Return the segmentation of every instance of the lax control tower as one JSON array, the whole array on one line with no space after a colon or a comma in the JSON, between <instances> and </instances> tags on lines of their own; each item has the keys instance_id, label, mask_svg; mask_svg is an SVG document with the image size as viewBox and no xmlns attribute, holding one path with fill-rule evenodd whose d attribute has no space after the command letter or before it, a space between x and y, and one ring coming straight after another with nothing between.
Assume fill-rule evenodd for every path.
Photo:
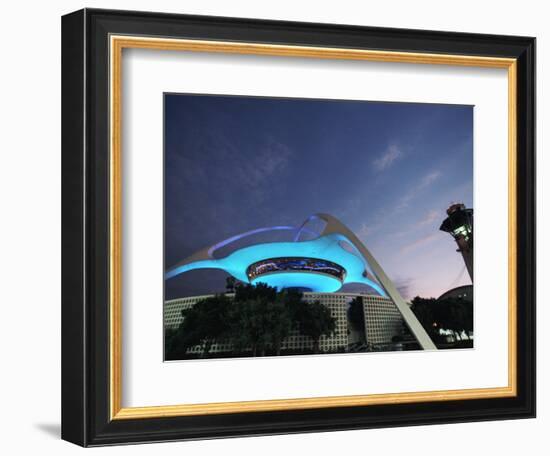
<instances>
[{"instance_id":1,"label":"lax control tower","mask_svg":"<svg viewBox=\"0 0 550 456\"><path fill-rule=\"evenodd\" d=\"M466 209L465 205L461 203L457 203L451 205L447 210L448 217L441 223L440 230L450 233L455 240L458 247L457 251L461 253L472 282L473 282L473 250L474 246L473 235L473 209Z\"/></svg>"}]
</instances>

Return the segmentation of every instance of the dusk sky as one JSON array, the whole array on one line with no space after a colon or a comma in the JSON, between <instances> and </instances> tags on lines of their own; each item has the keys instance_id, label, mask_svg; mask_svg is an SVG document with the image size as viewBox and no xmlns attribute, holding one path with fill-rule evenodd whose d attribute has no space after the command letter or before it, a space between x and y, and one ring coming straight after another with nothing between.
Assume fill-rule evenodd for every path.
<instances>
[{"instance_id":1,"label":"dusk sky","mask_svg":"<svg viewBox=\"0 0 550 456\"><path fill-rule=\"evenodd\" d=\"M473 207L473 106L323 100L165 94L165 267L170 267L198 250L239 233L264 226L299 225L311 214L322 212L334 215L357 234L407 299L417 296L437 297L449 288L471 283L456 245L449 234L438 231L450 202L461 202ZM220 271L204 270L185 273L165 282L165 299L224 291L226 274Z\"/></svg>"}]
</instances>

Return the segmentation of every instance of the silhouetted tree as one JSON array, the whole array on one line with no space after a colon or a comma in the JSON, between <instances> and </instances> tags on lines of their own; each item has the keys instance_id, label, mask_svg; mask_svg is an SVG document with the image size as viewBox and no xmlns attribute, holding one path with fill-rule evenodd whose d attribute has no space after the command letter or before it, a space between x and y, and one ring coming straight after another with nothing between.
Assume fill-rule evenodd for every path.
<instances>
[{"instance_id":1,"label":"silhouetted tree","mask_svg":"<svg viewBox=\"0 0 550 456\"><path fill-rule=\"evenodd\" d=\"M320 337L324 335L327 336L331 335L336 329L336 320L332 316L329 309L318 301L313 303L301 302L300 307L296 313L298 328L303 335L311 337L313 341L313 351L318 354L319 348Z\"/></svg>"},{"instance_id":2,"label":"silhouetted tree","mask_svg":"<svg viewBox=\"0 0 550 456\"><path fill-rule=\"evenodd\" d=\"M421 298L417 296L412 301L411 309L414 313L422 325L434 341L439 337L439 329L445 329L460 334L464 331L469 339L469 332L473 330L473 305L472 301L461 298L449 298L441 300Z\"/></svg>"},{"instance_id":3,"label":"silhouetted tree","mask_svg":"<svg viewBox=\"0 0 550 456\"><path fill-rule=\"evenodd\" d=\"M296 290L279 290L262 283L256 285L235 283L234 288L235 296L219 295L207 298L196 303L192 308L182 311L183 321L176 330L167 330L165 334L165 343L167 359L179 359L184 358L188 349L195 346L202 346L202 357L207 356L213 343L220 340L232 344L237 351L251 350L252 356L264 356L269 349L279 356L283 340L288 337L292 329L297 329L300 333L313 339L314 352L319 352L319 340L321 336L331 334L336 329L336 320L332 317L328 308L318 302L308 303L304 301L302 293ZM233 282L227 281L228 289Z\"/></svg>"},{"instance_id":4,"label":"silhouetted tree","mask_svg":"<svg viewBox=\"0 0 550 456\"><path fill-rule=\"evenodd\" d=\"M348 315L351 325L356 331L360 331L364 332L365 325L365 321L363 305L363 301L362 297L358 296L351 301L348 311Z\"/></svg>"},{"instance_id":5,"label":"silhouetted tree","mask_svg":"<svg viewBox=\"0 0 550 456\"><path fill-rule=\"evenodd\" d=\"M244 301L254 299L261 299L269 301L275 301L277 294L277 289L268 285L264 283L259 283L255 285L249 284L238 283L235 287L235 301Z\"/></svg>"},{"instance_id":6,"label":"silhouetted tree","mask_svg":"<svg viewBox=\"0 0 550 456\"><path fill-rule=\"evenodd\" d=\"M235 290L236 282L237 282L235 278L232 276L228 276L226 279L226 292L229 293L233 293Z\"/></svg>"},{"instance_id":7,"label":"silhouetted tree","mask_svg":"<svg viewBox=\"0 0 550 456\"><path fill-rule=\"evenodd\" d=\"M469 332L473 330L473 306L471 301L458 298L448 298L439 302L439 304L445 309L445 313L442 319L442 326L447 329L449 329L459 334L465 333L467 338L469 339Z\"/></svg>"},{"instance_id":8,"label":"silhouetted tree","mask_svg":"<svg viewBox=\"0 0 550 456\"><path fill-rule=\"evenodd\" d=\"M436 320L434 313L434 305L438 302L433 298L423 298L416 296L411 302L411 309L421 324L432 339L435 339L439 332L438 323Z\"/></svg>"},{"instance_id":9,"label":"silhouetted tree","mask_svg":"<svg viewBox=\"0 0 550 456\"><path fill-rule=\"evenodd\" d=\"M231 322L232 326L231 339L237 348L242 350L249 347L252 352L252 356L265 356L267 349L271 347L279 354L281 342L288 334L290 330L292 322L286 309L280 300L272 301L259 298L254 298L241 301L236 301L232 309Z\"/></svg>"},{"instance_id":10,"label":"silhouetted tree","mask_svg":"<svg viewBox=\"0 0 550 456\"><path fill-rule=\"evenodd\" d=\"M251 348L253 356L265 356L266 349L270 348L279 356L282 342L289 334L292 328L292 315L290 309L290 303L297 297L284 291L279 292L274 288L262 283L255 286L241 284L236 287L235 300L231 315L232 339L237 347L241 349L247 347Z\"/></svg>"},{"instance_id":11,"label":"silhouetted tree","mask_svg":"<svg viewBox=\"0 0 550 456\"><path fill-rule=\"evenodd\" d=\"M228 318L230 307L232 301L226 295L217 295L197 302L193 307L182 311L183 320L174 334L170 336L170 348L173 353L184 353L190 348L197 345L203 346L203 356L207 355L212 345L216 339L222 339L228 335L230 330Z\"/></svg>"},{"instance_id":12,"label":"silhouetted tree","mask_svg":"<svg viewBox=\"0 0 550 456\"><path fill-rule=\"evenodd\" d=\"M165 331L165 358L168 360L182 359L181 358L185 357L187 349L182 339L181 333L178 332L177 328L167 328Z\"/></svg>"}]
</instances>

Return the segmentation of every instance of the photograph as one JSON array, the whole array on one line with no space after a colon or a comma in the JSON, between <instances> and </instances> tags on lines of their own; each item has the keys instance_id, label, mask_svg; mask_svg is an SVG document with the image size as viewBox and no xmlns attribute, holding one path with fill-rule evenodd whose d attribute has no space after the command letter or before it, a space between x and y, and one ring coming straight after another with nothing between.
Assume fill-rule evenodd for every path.
<instances>
[{"instance_id":1,"label":"photograph","mask_svg":"<svg viewBox=\"0 0 550 456\"><path fill-rule=\"evenodd\" d=\"M293 356L474 348L474 270L473 131L475 106L469 105L183 93L164 93L164 292L163 313L164 361L174 361L224 358Z\"/></svg>"},{"instance_id":2,"label":"photograph","mask_svg":"<svg viewBox=\"0 0 550 456\"><path fill-rule=\"evenodd\" d=\"M60 359L61 370L33 398L60 414L60 438L83 447L141 444L167 442L223 439L223 449L244 437L259 436L257 453L265 452L265 439L292 433L292 453L302 432L317 440L352 429L335 446L317 445L333 453L353 437L367 439L373 451L386 451L389 432L401 451L426 453L426 434L406 431L405 426L437 426L430 447L442 449L467 422L476 448L489 450L488 425L505 449L522 453L516 442L535 441L542 426L527 423L537 416L536 335L537 189L536 128L537 35L547 33L541 13L533 24L505 11L494 21L494 9L463 8L437 18L438 8L389 8L382 18L372 9L335 7L324 17L318 4L258 13L248 7L149 10L97 9L93 7L42 16L33 36L50 37L50 61L61 62L49 79L61 92L60 116L47 116L14 138L16 152L23 138L42 142L46 134L52 135L53 147L30 147L42 161L61 142L61 170L55 157L38 166L21 167L31 177L22 179L32 204L19 204L23 211L48 207L36 203L38 183L60 171L61 185L61 283L39 273L36 277L61 295L61 316L42 305L43 286L38 306L28 307L45 318L8 319L61 330L49 351ZM38 80L41 95L58 99L36 104L37 109L59 105L59 94ZM28 242L10 242L24 272L30 256L21 250ZM42 45L33 65L46 68L47 49ZM36 223L14 223L18 230L36 230ZM20 310L21 292L5 308ZM52 360L41 356L42 371L51 372ZM58 30L49 25L61 15L61 50ZM13 442L30 441L26 427ZM16 358L37 351L8 350ZM50 248L35 232L26 237ZM21 89L6 94L21 98ZM513 433L504 429L513 418ZM52 419L37 424L46 430ZM17 45L18 55L30 55Z\"/></svg>"}]
</instances>

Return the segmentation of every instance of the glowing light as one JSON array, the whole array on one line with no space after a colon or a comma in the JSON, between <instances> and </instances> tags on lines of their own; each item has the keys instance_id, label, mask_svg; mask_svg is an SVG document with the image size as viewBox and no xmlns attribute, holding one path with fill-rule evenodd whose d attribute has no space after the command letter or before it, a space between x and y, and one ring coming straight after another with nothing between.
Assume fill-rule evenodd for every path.
<instances>
[{"instance_id":1,"label":"glowing light","mask_svg":"<svg viewBox=\"0 0 550 456\"><path fill-rule=\"evenodd\" d=\"M326 260L341 266L346 272L345 279L341 282L337 279L328 275L314 272L289 272L273 273L269 283L279 288L300 287L338 291L343 284L358 283L369 286L381 295L386 296L385 292L381 286L366 276L366 262L359 254L348 251L342 247L341 241L350 242L344 235L337 233L333 233L306 241L261 243L238 249L225 257L217 259L212 258L193 261L175 267L167 272L165 278L169 279L185 272L198 269L222 269L237 279L245 283L265 282L264 276L258 277L251 282L248 277L246 271L250 265L271 258L298 257L318 258ZM243 235L234 237L230 239L245 237ZM298 280L303 280L302 285L298 284ZM289 283L284 282L284 278L289 279ZM273 276L280 274L280 279ZM210 251L216 250L212 247Z\"/></svg>"},{"instance_id":2,"label":"glowing light","mask_svg":"<svg viewBox=\"0 0 550 456\"><path fill-rule=\"evenodd\" d=\"M251 280L252 284L256 285L260 283L264 283L268 285L279 289L284 288L305 288L315 292L325 292L330 293L338 291L343 284L336 278L329 275L318 273L310 273L298 271L294 272L282 272L266 274Z\"/></svg>"}]
</instances>

